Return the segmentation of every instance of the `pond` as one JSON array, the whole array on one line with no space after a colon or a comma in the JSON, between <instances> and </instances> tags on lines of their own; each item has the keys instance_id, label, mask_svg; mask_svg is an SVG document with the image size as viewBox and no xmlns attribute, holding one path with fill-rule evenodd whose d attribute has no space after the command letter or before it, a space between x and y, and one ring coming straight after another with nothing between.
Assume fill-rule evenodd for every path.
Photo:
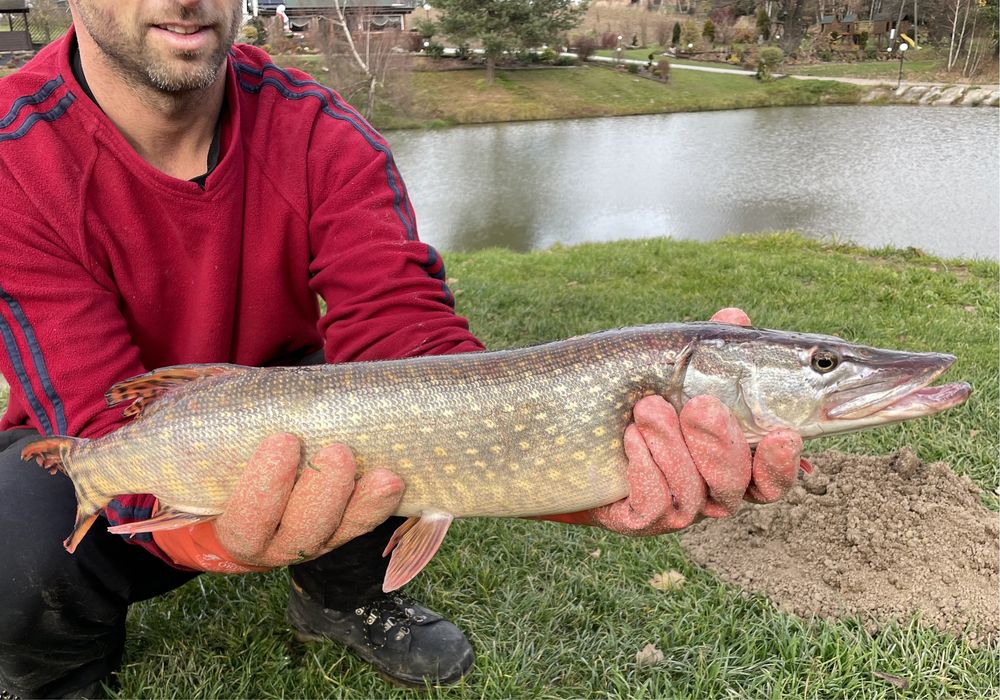
<instances>
[{"instance_id":1,"label":"pond","mask_svg":"<svg viewBox=\"0 0 1000 700\"><path fill-rule=\"evenodd\" d=\"M496 245L522 250L582 242L663 236L709 241L727 234L793 229L815 238L849 241L868 247L915 247L940 256L997 259L1000 230L1000 125L995 108L963 108L847 106L780 108L471 126L431 131L395 131L387 134L412 198L422 239L443 250L468 251Z\"/></svg>"}]
</instances>

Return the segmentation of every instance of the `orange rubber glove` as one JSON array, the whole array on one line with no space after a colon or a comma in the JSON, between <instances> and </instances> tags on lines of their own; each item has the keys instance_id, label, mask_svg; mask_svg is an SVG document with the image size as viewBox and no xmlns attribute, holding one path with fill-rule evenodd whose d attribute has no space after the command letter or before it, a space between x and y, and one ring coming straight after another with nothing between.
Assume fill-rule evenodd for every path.
<instances>
[{"instance_id":1,"label":"orange rubber glove","mask_svg":"<svg viewBox=\"0 0 1000 700\"><path fill-rule=\"evenodd\" d=\"M389 470L375 469L357 478L354 458L349 449L341 445L332 445L319 450L299 474L302 449L297 437L287 434L276 434L264 439L252 456L223 512L218 518L184 528L153 532L154 541L176 564L196 570L224 573L241 573L266 570L315 558L373 529L384 521L397 509L404 490L403 480Z\"/></svg>"},{"instance_id":2,"label":"orange rubber glove","mask_svg":"<svg viewBox=\"0 0 1000 700\"><path fill-rule=\"evenodd\" d=\"M801 459L802 439L795 431L781 429L771 432L762 439L753 454L735 417L718 399L708 396L692 397L679 413L660 396L649 396L639 400L633 408L634 422L625 430L624 447L628 461L629 495L620 501L590 510L543 518L551 521L599 526L618 533L634 536L656 535L683 529L702 517L724 517L737 511L744 499L759 503L773 502L783 497L795 482L798 468L809 469L808 463ZM719 310L710 320L741 325L750 325L749 318L740 309Z\"/></svg>"}]
</instances>

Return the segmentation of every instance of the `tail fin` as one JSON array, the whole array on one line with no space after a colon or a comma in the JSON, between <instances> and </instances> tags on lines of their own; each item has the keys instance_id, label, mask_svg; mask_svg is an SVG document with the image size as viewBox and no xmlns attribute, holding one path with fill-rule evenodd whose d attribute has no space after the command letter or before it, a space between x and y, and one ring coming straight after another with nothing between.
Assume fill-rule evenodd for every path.
<instances>
[{"instance_id":1,"label":"tail fin","mask_svg":"<svg viewBox=\"0 0 1000 700\"><path fill-rule=\"evenodd\" d=\"M21 454L22 460L35 459L38 464L53 474L60 471L69 476L70 472L69 466L71 452L75 446L87 440L62 436L54 436L37 440L30 443L23 449ZM78 545L95 521L102 506L96 506L92 511L84 510L78 493L78 505L75 523L70 535L64 542L64 546L69 553L73 553Z\"/></svg>"}]
</instances>

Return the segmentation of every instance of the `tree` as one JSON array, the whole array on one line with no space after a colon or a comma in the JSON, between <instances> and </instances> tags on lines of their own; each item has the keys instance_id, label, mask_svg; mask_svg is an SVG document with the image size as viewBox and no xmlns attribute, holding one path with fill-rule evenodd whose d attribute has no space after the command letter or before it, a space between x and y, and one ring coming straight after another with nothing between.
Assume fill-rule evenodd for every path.
<instances>
[{"instance_id":1,"label":"tree","mask_svg":"<svg viewBox=\"0 0 1000 700\"><path fill-rule=\"evenodd\" d=\"M985 55L989 54L996 55L997 45L997 0L954 0L949 10L950 34L947 68L949 71L958 69L963 49L966 56L961 66L961 72L964 77L976 74Z\"/></svg>"},{"instance_id":2,"label":"tree","mask_svg":"<svg viewBox=\"0 0 1000 700\"><path fill-rule=\"evenodd\" d=\"M759 37L760 35L766 41L770 39L770 34L771 20L768 11L762 6L758 8L756 15L756 26Z\"/></svg>"},{"instance_id":3,"label":"tree","mask_svg":"<svg viewBox=\"0 0 1000 700\"><path fill-rule=\"evenodd\" d=\"M682 50L687 51L701 48L701 30L695 20L691 19L684 22L681 33L680 39Z\"/></svg>"},{"instance_id":4,"label":"tree","mask_svg":"<svg viewBox=\"0 0 1000 700\"><path fill-rule=\"evenodd\" d=\"M702 35L710 45L714 43L716 34L714 22L710 19L707 19L703 26Z\"/></svg>"},{"instance_id":5,"label":"tree","mask_svg":"<svg viewBox=\"0 0 1000 700\"><path fill-rule=\"evenodd\" d=\"M41 29L44 34L44 43L49 44L54 37L61 36L71 22L68 7L64 4L60 4L53 0L33 0L30 6L30 23L37 29Z\"/></svg>"},{"instance_id":6,"label":"tree","mask_svg":"<svg viewBox=\"0 0 1000 700\"><path fill-rule=\"evenodd\" d=\"M757 79L765 82L773 80L773 72L781 64L784 59L784 54L781 48L773 46L768 46L760 49L758 56Z\"/></svg>"},{"instance_id":7,"label":"tree","mask_svg":"<svg viewBox=\"0 0 1000 700\"><path fill-rule=\"evenodd\" d=\"M407 72L397 59L393 50L399 42L399 31L372 31L372 14L365 12L345 12L346 0L333 0L333 17L312 20L310 31L310 41L323 53L329 67L335 72L339 91L350 102L364 105L361 110L366 119L371 119L375 110L378 88L385 86L387 74L399 79Z\"/></svg>"},{"instance_id":8,"label":"tree","mask_svg":"<svg viewBox=\"0 0 1000 700\"><path fill-rule=\"evenodd\" d=\"M535 47L551 41L561 33L578 26L586 10L586 1L577 4L570 0L435 0L434 6L440 13L439 25L442 32L458 43L476 41L481 45L486 61L486 74L488 85L494 82L496 63L505 53Z\"/></svg>"},{"instance_id":9,"label":"tree","mask_svg":"<svg viewBox=\"0 0 1000 700\"><path fill-rule=\"evenodd\" d=\"M673 46L677 46L680 40L681 34L681 26L679 22L675 22L673 26L672 33L671 43Z\"/></svg>"}]
</instances>

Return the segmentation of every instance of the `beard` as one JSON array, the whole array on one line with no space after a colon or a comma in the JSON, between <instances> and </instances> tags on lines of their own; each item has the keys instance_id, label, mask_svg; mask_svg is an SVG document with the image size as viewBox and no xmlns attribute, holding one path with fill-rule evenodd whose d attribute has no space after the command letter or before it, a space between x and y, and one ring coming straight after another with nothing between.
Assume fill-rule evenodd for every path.
<instances>
[{"instance_id":1,"label":"beard","mask_svg":"<svg viewBox=\"0 0 1000 700\"><path fill-rule=\"evenodd\" d=\"M82 24L104 55L120 72L122 78L130 84L172 94L181 94L203 89L214 83L225 64L226 55L233 43L242 21L242 13L238 3L232 2L232 16L219 15L211 16L202 8L195 9L177 7L162 11L152 18L129 26L123 24L121 15L104 7L96 7L88 0L77 0L76 5ZM218 38L218 44L206 51L167 51L149 42L148 30L152 25L172 21L192 22L212 29Z\"/></svg>"}]
</instances>

